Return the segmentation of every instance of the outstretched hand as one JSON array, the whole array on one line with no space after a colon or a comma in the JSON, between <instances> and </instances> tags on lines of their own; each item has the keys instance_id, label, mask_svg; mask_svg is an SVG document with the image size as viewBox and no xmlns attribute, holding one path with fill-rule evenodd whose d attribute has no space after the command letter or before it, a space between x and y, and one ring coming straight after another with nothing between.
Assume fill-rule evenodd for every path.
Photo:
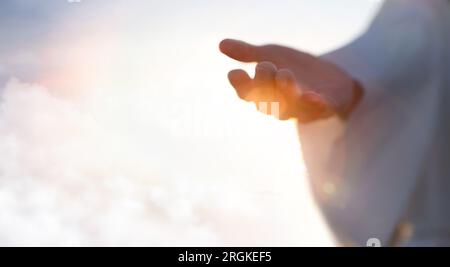
<instances>
[{"instance_id":1,"label":"outstretched hand","mask_svg":"<svg viewBox=\"0 0 450 267\"><path fill-rule=\"evenodd\" d=\"M254 79L250 77L244 70L239 69L230 71L228 75L230 82L241 99L253 102L257 105L261 102L278 102L279 108L279 118L283 120L294 118L303 123L327 118L337 114L342 114L348 111L354 101L354 82L350 76L336 66L317 57L286 47L275 45L256 46L237 40L225 39L220 44L220 51L233 59L243 62L257 62Z\"/></svg>"}]
</instances>

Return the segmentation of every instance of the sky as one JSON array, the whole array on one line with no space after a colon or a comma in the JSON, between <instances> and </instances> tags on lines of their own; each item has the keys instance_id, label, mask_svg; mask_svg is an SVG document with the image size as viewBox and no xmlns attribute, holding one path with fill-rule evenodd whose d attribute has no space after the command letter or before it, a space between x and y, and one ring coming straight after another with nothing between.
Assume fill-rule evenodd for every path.
<instances>
[{"instance_id":1,"label":"sky","mask_svg":"<svg viewBox=\"0 0 450 267\"><path fill-rule=\"evenodd\" d=\"M4 215L0 218L0 244L77 245L109 245L113 244L152 245L334 245L333 241L310 195L294 122L279 122L255 112L251 105L239 101L226 79L227 70L242 67L252 72L252 64L242 65L219 54L217 46L221 39L231 37L258 44L279 43L317 54L332 50L350 41L366 28L382 1L327 0L243 1L188 1L84 0L74 3L63 0L5 0L0 3L0 153L0 205Z\"/></svg>"}]
</instances>

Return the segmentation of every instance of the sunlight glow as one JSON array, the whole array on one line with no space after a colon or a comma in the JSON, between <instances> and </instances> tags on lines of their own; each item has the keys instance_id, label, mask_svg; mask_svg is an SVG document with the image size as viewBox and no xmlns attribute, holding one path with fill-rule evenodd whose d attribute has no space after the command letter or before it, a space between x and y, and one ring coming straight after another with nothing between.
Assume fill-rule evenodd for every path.
<instances>
[{"instance_id":1,"label":"sunlight glow","mask_svg":"<svg viewBox=\"0 0 450 267\"><path fill-rule=\"evenodd\" d=\"M24 233L10 240L12 244L114 245L222 245L245 246L334 245L333 240L311 197L294 122L281 122L257 112L253 105L239 101L226 79L227 71L238 66L253 72L253 64L241 66L219 54L216 44L228 34L245 36L256 41L281 40L285 43L297 43L317 52L335 46L354 35L357 30L344 32L333 37L334 43L313 37L304 42L299 42L309 31L290 27L288 35L275 24L264 30L254 30L256 21L248 19L248 23L234 24L226 17L207 25L189 13L166 18L147 15L145 6L140 12L137 4L119 2L115 5L102 7L101 15L94 9L83 15L69 17L45 40L46 46L41 52L43 62L51 67L33 85L14 80L6 87L0 117L0 173L9 178L0 190L0 208L8 221L0 221L0 228ZM220 15L227 6L212 6L211 14ZM17 212L23 206L36 212L24 215ZM28 192L25 200L19 202L22 191ZM300 2L298 11L307 8L308 4ZM288 17L309 18L289 12ZM201 6L198 13L209 6Z\"/></svg>"}]
</instances>

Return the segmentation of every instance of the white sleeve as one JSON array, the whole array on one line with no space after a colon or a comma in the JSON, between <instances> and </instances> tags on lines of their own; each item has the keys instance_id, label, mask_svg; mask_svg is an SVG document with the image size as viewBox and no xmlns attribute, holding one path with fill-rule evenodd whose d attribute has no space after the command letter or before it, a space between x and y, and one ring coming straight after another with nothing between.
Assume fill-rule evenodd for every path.
<instances>
[{"instance_id":1,"label":"white sleeve","mask_svg":"<svg viewBox=\"0 0 450 267\"><path fill-rule=\"evenodd\" d=\"M439 48L435 41L439 39L438 33L433 27L437 22L433 15L436 5L442 4L443 0L387 0L365 34L346 46L323 56L324 59L336 64L361 83L364 90L364 98L347 122L334 118L309 124L298 124L299 137L302 144L303 155L314 194L327 220L339 239L350 240L355 244L364 245L368 238L376 237L386 244L406 205L409 197L414 189L419 166L423 160L433 126L434 102L437 97L431 90L425 94L423 90L431 86L430 75L434 65L433 51ZM420 107L420 113L415 114L416 110L410 109ZM414 116L419 122L412 120Z\"/></svg>"}]
</instances>

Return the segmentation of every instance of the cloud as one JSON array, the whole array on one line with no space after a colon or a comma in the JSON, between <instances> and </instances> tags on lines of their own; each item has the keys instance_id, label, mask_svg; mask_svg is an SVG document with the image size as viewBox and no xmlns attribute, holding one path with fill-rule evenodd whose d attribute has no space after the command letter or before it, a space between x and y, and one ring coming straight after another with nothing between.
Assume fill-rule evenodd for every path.
<instances>
[{"instance_id":1,"label":"cloud","mask_svg":"<svg viewBox=\"0 0 450 267\"><path fill-rule=\"evenodd\" d=\"M25 0L0 2L0 34L0 56L4 72L0 72L0 221L0 245L255 245L324 245L315 227L321 222L301 184L304 180L294 128L267 125L267 120L254 112L253 107L236 101L234 94L227 85L224 73L236 64L223 61L216 48L221 33L229 31L229 17L225 11L233 5L214 3L210 6L199 2L199 8L192 14L192 3L149 1L84 1L79 5L61 1L56 6L50 1L37 5ZM199 27L204 12L218 21L207 27ZM41 85L12 80L3 88L2 83L12 74L24 81L40 81ZM223 141L224 130L243 129L247 135L232 131L229 139ZM237 29L249 21L244 12L235 25ZM66 91L82 94L62 97L53 93ZM268 39L267 33L279 31L264 30L259 36ZM5 33L12 28L16 29L14 36ZM197 73L197 69L205 69L204 76ZM286 42L294 35L284 35ZM184 27L179 28L179 21L184 21ZM148 16L153 10L159 14ZM103 88L94 89L92 83Z\"/></svg>"},{"instance_id":2,"label":"cloud","mask_svg":"<svg viewBox=\"0 0 450 267\"><path fill-rule=\"evenodd\" d=\"M13 79L4 90L0 114L0 209L2 213L0 220L0 245L7 245L97 245L130 244L160 245L166 243L198 243L213 244L218 241L218 236L206 225L202 225L196 211L206 199L199 199L175 180L165 180L145 162L140 162L127 142L110 133L112 129L99 122L88 112L82 109L73 101L52 96L46 89L35 85L23 84Z\"/></svg>"},{"instance_id":3,"label":"cloud","mask_svg":"<svg viewBox=\"0 0 450 267\"><path fill-rule=\"evenodd\" d=\"M188 178L183 172L167 171L183 163L159 160L164 151L161 147L168 147L171 141L158 134L139 138L124 134L126 126L118 119L114 123L102 116L102 112L112 112L104 97L94 93L84 99L75 99L56 97L45 88L34 84L25 84L12 79L4 89L0 106L0 211L0 245L147 245L221 245L278 244L269 242L286 240L278 236L280 231L276 225L276 209L249 194L223 179L208 181ZM148 126L138 126L132 130L149 132ZM262 220L267 212L275 218L267 221Z\"/></svg>"}]
</instances>

